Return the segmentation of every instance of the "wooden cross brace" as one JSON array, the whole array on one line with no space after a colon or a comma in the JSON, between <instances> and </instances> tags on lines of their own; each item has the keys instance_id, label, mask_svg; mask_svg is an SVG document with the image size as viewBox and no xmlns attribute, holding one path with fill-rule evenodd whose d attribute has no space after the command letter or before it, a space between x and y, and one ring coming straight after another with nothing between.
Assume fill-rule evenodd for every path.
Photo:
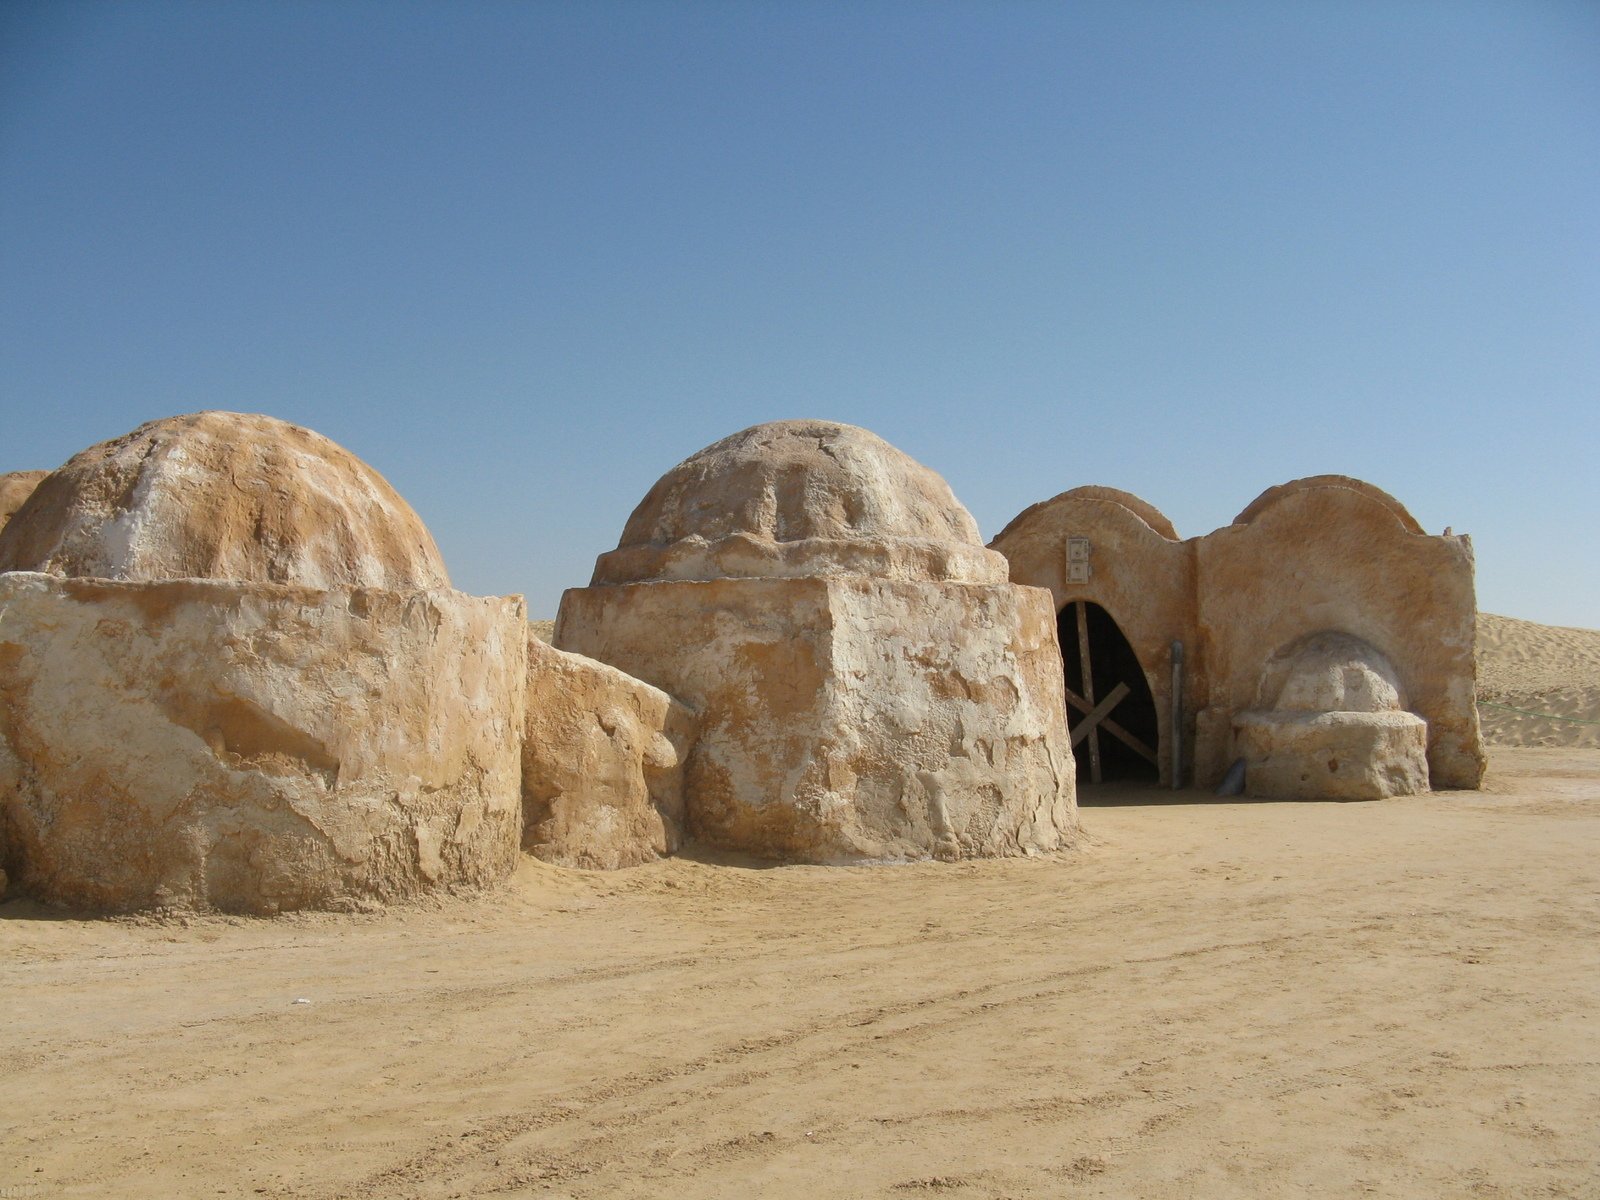
<instances>
[{"instance_id":1,"label":"wooden cross brace","mask_svg":"<svg viewBox=\"0 0 1600 1200\"><path fill-rule=\"evenodd\" d=\"M1086 716L1071 732L1071 744L1076 748L1093 729L1101 728L1124 743L1149 762L1159 768L1158 752L1110 718L1109 713L1130 693L1127 683L1119 683L1098 705L1092 705L1069 687L1064 690L1068 704Z\"/></svg>"}]
</instances>

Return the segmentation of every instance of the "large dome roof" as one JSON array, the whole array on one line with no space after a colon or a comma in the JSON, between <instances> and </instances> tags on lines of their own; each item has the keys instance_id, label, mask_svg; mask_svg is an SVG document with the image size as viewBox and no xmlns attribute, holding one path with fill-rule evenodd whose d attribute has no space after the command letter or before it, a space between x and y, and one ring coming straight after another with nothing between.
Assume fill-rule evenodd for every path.
<instances>
[{"instance_id":1,"label":"large dome roof","mask_svg":"<svg viewBox=\"0 0 1600 1200\"><path fill-rule=\"evenodd\" d=\"M418 516L375 470L324 436L270 417L211 411L153 421L126 435L84 450L43 479L0 534L0 571L27 570L63 575L135 580L208 578L291 584L318 588L371 587L397 589L450 586L435 543Z\"/></svg>"},{"instance_id":2,"label":"large dome roof","mask_svg":"<svg viewBox=\"0 0 1600 1200\"><path fill-rule=\"evenodd\" d=\"M1004 557L984 548L974 520L941 477L865 429L832 422L796 419L759 425L727 437L685 460L662 477L630 516L617 549L598 559L593 582L597 585L666 580L866 574L891 578L986 583L1006 582Z\"/></svg>"}]
</instances>

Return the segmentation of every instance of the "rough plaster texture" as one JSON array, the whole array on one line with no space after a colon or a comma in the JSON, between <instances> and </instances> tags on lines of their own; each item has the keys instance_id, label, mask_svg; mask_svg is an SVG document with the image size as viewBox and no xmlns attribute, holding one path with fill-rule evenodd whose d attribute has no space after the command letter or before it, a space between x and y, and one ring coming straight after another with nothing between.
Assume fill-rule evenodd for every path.
<instances>
[{"instance_id":1,"label":"rough plaster texture","mask_svg":"<svg viewBox=\"0 0 1600 1200\"><path fill-rule=\"evenodd\" d=\"M1238 754L1246 760L1245 791L1253 797L1287 800L1373 800L1425 792L1429 788L1425 722L1410 712L1335 712L1247 711L1234 717L1234 736Z\"/></svg>"},{"instance_id":2,"label":"rough plaster texture","mask_svg":"<svg viewBox=\"0 0 1600 1200\"><path fill-rule=\"evenodd\" d=\"M1169 525L1143 501L1103 488L1078 488L1023 511L991 544L1008 558L1012 581L1050 588L1058 609L1076 599L1097 602L1116 620L1141 661L1159 713L1163 781L1169 782L1170 643L1179 639L1186 647L1184 748L1187 777L1200 786L1214 786L1236 755L1234 717L1258 706L1265 667L1279 652L1320 631L1342 631L1373 645L1391 666L1412 708L1426 723L1430 776L1433 787L1477 787L1485 767L1475 708L1475 600L1470 539L1459 536L1428 536L1396 500L1369 484L1339 476L1316 476L1267 489L1229 527L1179 543ZM1066 581L1066 540L1076 535L1091 539L1091 578L1080 584Z\"/></svg>"},{"instance_id":3,"label":"rough plaster texture","mask_svg":"<svg viewBox=\"0 0 1600 1200\"><path fill-rule=\"evenodd\" d=\"M530 627L527 649L527 710L522 752L523 847L543 860L564 866L613 869L655 860L679 848L684 822L683 773L697 724L694 712L662 691L606 664L555 649L538 638Z\"/></svg>"},{"instance_id":4,"label":"rough plaster texture","mask_svg":"<svg viewBox=\"0 0 1600 1200\"><path fill-rule=\"evenodd\" d=\"M1390 663L1373 647L1352 635L1335 631L1318 631L1282 649L1264 664L1258 689L1258 701L1263 708L1310 712L1378 712L1403 711L1408 707L1403 685Z\"/></svg>"},{"instance_id":5,"label":"rough plaster texture","mask_svg":"<svg viewBox=\"0 0 1600 1200\"><path fill-rule=\"evenodd\" d=\"M435 890L492 883L513 869L520 839L520 751L525 681L525 614L522 598L476 598L449 591L335 590L195 580L136 583L0 574L0 856L13 884L46 901L105 910L194 905L254 913L400 899Z\"/></svg>"},{"instance_id":6,"label":"rough plaster texture","mask_svg":"<svg viewBox=\"0 0 1600 1200\"><path fill-rule=\"evenodd\" d=\"M693 455L662 477L630 516L617 549L599 557L592 582L594 586L652 581L866 574L881 578L1003 584L1007 577L1005 560L983 547L975 522L941 477L865 429L826 421L779 421L743 430Z\"/></svg>"},{"instance_id":7,"label":"rough plaster texture","mask_svg":"<svg viewBox=\"0 0 1600 1200\"><path fill-rule=\"evenodd\" d=\"M1381 489L1363 480L1341 475L1327 474L1302 478L1268 488L1235 517L1231 525L1250 525L1257 516L1292 494L1318 488L1334 488L1357 492L1387 510L1404 531L1414 534L1425 534L1423 528L1400 502Z\"/></svg>"},{"instance_id":8,"label":"rough plaster texture","mask_svg":"<svg viewBox=\"0 0 1600 1200\"><path fill-rule=\"evenodd\" d=\"M84 450L44 478L0 534L0 571L40 571L56 575L136 580L203 578L269 582L327 589L359 587L405 589L449 587L449 580L434 541L417 515L376 471L323 436L270 417L222 412L205 412L153 421L125 436Z\"/></svg>"},{"instance_id":9,"label":"rough plaster texture","mask_svg":"<svg viewBox=\"0 0 1600 1200\"><path fill-rule=\"evenodd\" d=\"M1012 855L1059 849L1075 839L1074 765L1066 736L1053 610L1044 592L1011 586L912 582L839 574L827 577L647 583L569 591L562 600L556 644L612 664L692 704L702 720L686 776L690 832L707 843L779 860L823 863L912 858Z\"/></svg>"},{"instance_id":10,"label":"rough plaster texture","mask_svg":"<svg viewBox=\"0 0 1600 1200\"><path fill-rule=\"evenodd\" d=\"M0 473L0 532L18 510L49 472L41 470Z\"/></svg>"}]
</instances>

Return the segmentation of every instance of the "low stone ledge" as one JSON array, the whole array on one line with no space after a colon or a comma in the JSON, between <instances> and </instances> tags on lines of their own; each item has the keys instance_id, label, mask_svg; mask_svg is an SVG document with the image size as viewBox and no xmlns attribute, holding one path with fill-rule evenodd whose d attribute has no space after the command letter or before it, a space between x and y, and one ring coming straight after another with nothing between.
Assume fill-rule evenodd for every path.
<instances>
[{"instance_id":1,"label":"low stone ledge","mask_svg":"<svg viewBox=\"0 0 1600 1200\"><path fill-rule=\"evenodd\" d=\"M1246 761L1246 793L1252 797L1291 800L1374 800L1429 791L1426 722L1410 712L1319 712L1284 710L1253 710L1238 714L1233 724L1236 750Z\"/></svg>"}]
</instances>

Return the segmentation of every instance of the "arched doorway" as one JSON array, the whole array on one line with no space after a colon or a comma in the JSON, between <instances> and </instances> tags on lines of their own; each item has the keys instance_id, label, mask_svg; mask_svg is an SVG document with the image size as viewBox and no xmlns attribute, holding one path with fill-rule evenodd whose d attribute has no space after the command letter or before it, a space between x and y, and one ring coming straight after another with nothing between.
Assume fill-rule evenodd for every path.
<instances>
[{"instance_id":1,"label":"arched doorway","mask_svg":"<svg viewBox=\"0 0 1600 1200\"><path fill-rule=\"evenodd\" d=\"M1122 781L1155 783L1159 778L1159 729L1157 712L1146 676L1132 647L1110 614L1095 602L1079 601L1066 604L1058 615L1058 635L1062 652L1069 723L1080 782Z\"/></svg>"}]
</instances>

